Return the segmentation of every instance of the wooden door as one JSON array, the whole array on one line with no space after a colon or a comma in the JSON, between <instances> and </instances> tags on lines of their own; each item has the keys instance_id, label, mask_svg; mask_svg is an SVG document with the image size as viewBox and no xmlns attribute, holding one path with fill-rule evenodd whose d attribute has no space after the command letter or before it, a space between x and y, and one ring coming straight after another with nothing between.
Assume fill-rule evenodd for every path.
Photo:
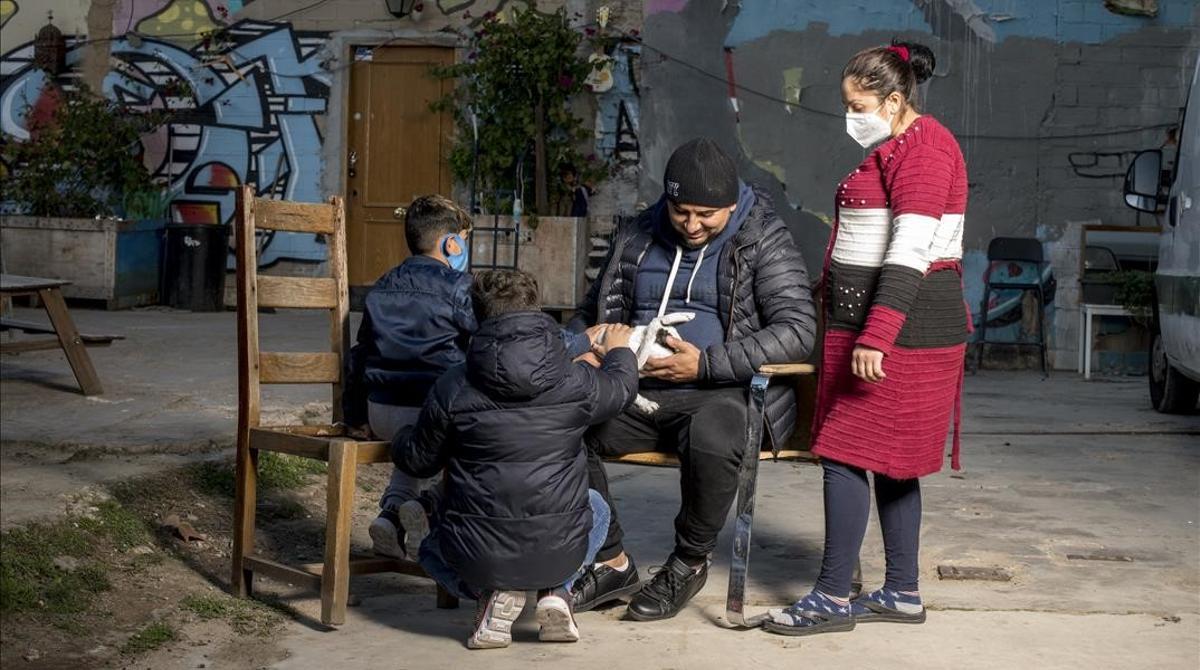
<instances>
[{"instance_id":1,"label":"wooden door","mask_svg":"<svg viewBox=\"0 0 1200 670\"><path fill-rule=\"evenodd\" d=\"M452 81L435 79L429 68L453 64L453 48L388 46L354 48L348 121L348 139L346 152L348 277L351 287L370 287L378 277L410 255L404 236L403 214L413 198L434 192L449 196L452 187L448 161L453 120L449 114L430 111L430 104L452 90Z\"/></svg>"}]
</instances>

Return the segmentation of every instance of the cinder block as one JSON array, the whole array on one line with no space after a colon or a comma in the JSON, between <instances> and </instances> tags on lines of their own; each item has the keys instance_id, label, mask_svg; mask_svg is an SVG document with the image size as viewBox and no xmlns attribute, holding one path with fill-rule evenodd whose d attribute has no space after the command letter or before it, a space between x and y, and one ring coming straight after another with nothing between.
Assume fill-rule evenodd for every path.
<instances>
[{"instance_id":1,"label":"cinder block","mask_svg":"<svg viewBox=\"0 0 1200 670\"><path fill-rule=\"evenodd\" d=\"M1074 107L1060 107L1053 110L1050 124L1057 127L1082 127L1095 126L1099 121L1099 110L1095 107L1087 107L1078 106Z\"/></svg>"},{"instance_id":2,"label":"cinder block","mask_svg":"<svg viewBox=\"0 0 1200 670\"><path fill-rule=\"evenodd\" d=\"M1146 87L1134 87L1122 86L1107 89L1108 102L1115 105L1132 106L1154 106L1159 99L1157 89Z\"/></svg>"},{"instance_id":3,"label":"cinder block","mask_svg":"<svg viewBox=\"0 0 1200 670\"><path fill-rule=\"evenodd\" d=\"M1061 41L1085 44L1096 44L1102 41L1103 35L1102 24L1080 22L1079 23L1060 24L1058 28L1058 37Z\"/></svg>"},{"instance_id":4,"label":"cinder block","mask_svg":"<svg viewBox=\"0 0 1200 670\"><path fill-rule=\"evenodd\" d=\"M1056 105L1069 106L1080 104L1079 97L1079 86L1075 84L1065 84L1057 87L1054 94L1054 100Z\"/></svg>"},{"instance_id":5,"label":"cinder block","mask_svg":"<svg viewBox=\"0 0 1200 670\"><path fill-rule=\"evenodd\" d=\"M1081 61L1086 63L1091 62L1123 62L1121 49L1106 45L1101 44L1097 45L1084 45L1080 47L1081 51Z\"/></svg>"},{"instance_id":6,"label":"cinder block","mask_svg":"<svg viewBox=\"0 0 1200 670\"><path fill-rule=\"evenodd\" d=\"M1120 48L1122 62L1133 64L1166 66L1172 64L1177 56L1178 50L1174 48L1166 48L1158 46L1134 46Z\"/></svg>"},{"instance_id":7,"label":"cinder block","mask_svg":"<svg viewBox=\"0 0 1200 670\"><path fill-rule=\"evenodd\" d=\"M1185 86L1189 78L1190 73L1179 67L1146 67L1142 69L1140 74L1142 84L1149 86Z\"/></svg>"}]
</instances>

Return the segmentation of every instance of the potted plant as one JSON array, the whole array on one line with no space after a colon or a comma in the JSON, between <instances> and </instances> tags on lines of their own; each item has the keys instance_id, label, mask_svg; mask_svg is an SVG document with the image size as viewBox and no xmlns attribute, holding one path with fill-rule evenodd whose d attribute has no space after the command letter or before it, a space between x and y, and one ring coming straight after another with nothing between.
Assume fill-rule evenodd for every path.
<instances>
[{"instance_id":1,"label":"potted plant","mask_svg":"<svg viewBox=\"0 0 1200 670\"><path fill-rule=\"evenodd\" d=\"M24 142L5 136L2 151L10 171L0 184L0 197L11 214L4 217L2 228L6 267L8 273L59 278L73 282L62 290L67 297L101 300L110 308L153 303L157 296L161 230L164 224L167 201L166 186L154 182L142 162L140 138L166 121L165 112L140 113L84 90L66 91L53 87L44 92L41 104L29 108L24 121L30 137Z\"/></svg>"}]
</instances>

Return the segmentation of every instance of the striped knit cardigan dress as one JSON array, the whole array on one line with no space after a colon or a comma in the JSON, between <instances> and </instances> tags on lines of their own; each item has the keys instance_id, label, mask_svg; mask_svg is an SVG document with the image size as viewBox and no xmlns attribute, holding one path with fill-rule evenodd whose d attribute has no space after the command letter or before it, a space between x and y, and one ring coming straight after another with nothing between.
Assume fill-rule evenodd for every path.
<instances>
[{"instance_id":1,"label":"striped knit cardigan dress","mask_svg":"<svg viewBox=\"0 0 1200 670\"><path fill-rule=\"evenodd\" d=\"M919 116L904 133L878 146L838 187L835 224L825 262L822 291L826 326L814 429L814 454L900 480L931 474L942 469L946 436L953 416L954 432L952 467L958 469L958 432L965 347L970 324L962 289L962 234L967 195L966 166L957 142L946 128L930 116ZM864 381L851 374L851 354L857 344L884 352L884 379L876 384Z\"/></svg>"}]
</instances>

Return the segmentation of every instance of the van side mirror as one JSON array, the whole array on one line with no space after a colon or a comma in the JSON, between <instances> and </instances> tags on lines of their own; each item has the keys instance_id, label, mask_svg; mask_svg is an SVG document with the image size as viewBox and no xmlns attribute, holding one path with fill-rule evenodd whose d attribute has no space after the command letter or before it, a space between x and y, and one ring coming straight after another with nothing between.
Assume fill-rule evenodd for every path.
<instances>
[{"instance_id":1,"label":"van side mirror","mask_svg":"<svg viewBox=\"0 0 1200 670\"><path fill-rule=\"evenodd\" d=\"M1163 211L1164 199L1160 197L1161 183L1162 152L1156 149L1143 151L1137 155L1127 171L1124 184L1124 196L1126 205L1141 212L1156 213Z\"/></svg>"}]
</instances>

